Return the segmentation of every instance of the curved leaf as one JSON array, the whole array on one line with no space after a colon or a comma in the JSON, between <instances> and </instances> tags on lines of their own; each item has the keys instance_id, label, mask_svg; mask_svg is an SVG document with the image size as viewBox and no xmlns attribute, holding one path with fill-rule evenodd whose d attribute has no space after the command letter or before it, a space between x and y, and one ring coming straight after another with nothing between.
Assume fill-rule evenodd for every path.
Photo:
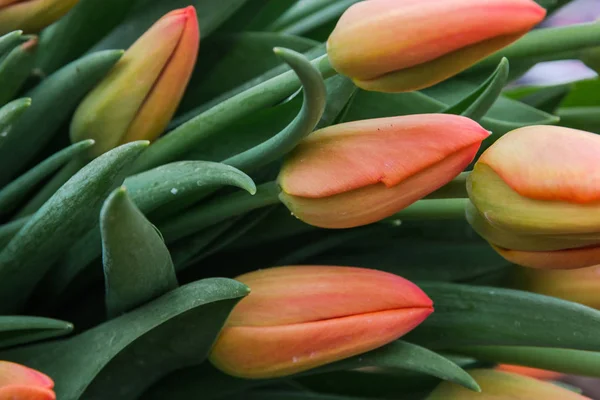
<instances>
[{"instance_id":1,"label":"curved leaf","mask_svg":"<svg viewBox=\"0 0 600 400\"><path fill-rule=\"evenodd\" d=\"M248 171L269 163L281 157L293 149L297 143L311 132L317 124L324 112L326 101L326 90L321 74L302 54L282 48L275 48L274 52L282 58L297 74L303 87L304 99L302 107L296 118L284 129L276 135L257 146L227 159L223 163Z\"/></svg>"},{"instance_id":2,"label":"curved leaf","mask_svg":"<svg viewBox=\"0 0 600 400\"><path fill-rule=\"evenodd\" d=\"M507 346L471 346L453 349L452 352L468 355L484 361L521 365L530 367L550 370L569 374L587 376L600 377L600 352L596 352L568 349L533 347Z\"/></svg>"},{"instance_id":3,"label":"curved leaf","mask_svg":"<svg viewBox=\"0 0 600 400\"><path fill-rule=\"evenodd\" d=\"M509 345L569 348L584 350L600 350L600 338L596 333L600 328L600 311L578 304L551 297L515 290L444 283L424 283L419 285L434 301L436 311L426 321L405 337L405 339L431 348L450 348L460 346L485 345Z\"/></svg>"},{"instance_id":4,"label":"curved leaf","mask_svg":"<svg viewBox=\"0 0 600 400\"><path fill-rule=\"evenodd\" d=\"M480 391L477 383L461 368L451 361L425 348L401 341L397 341L367 353L308 371L291 377L301 377L336 371L342 371L365 367L397 368L402 370L422 373L457 383L473 390ZM281 379L261 380L250 380L233 377L222 373L216 369L205 366L201 366L181 371L166 378L146 392L143 398L148 400L168 398L173 400L193 398L197 393L202 393L204 399L215 399L238 393L254 387L262 386L275 382L281 381Z\"/></svg>"},{"instance_id":5,"label":"curved leaf","mask_svg":"<svg viewBox=\"0 0 600 400\"><path fill-rule=\"evenodd\" d=\"M348 7L361 0L341 0L333 2L326 0L313 1L309 2L297 2L266 29L283 32L289 34L302 35L328 22L336 20Z\"/></svg>"},{"instance_id":6,"label":"curved leaf","mask_svg":"<svg viewBox=\"0 0 600 400\"><path fill-rule=\"evenodd\" d=\"M240 298L248 294L248 288L239 282L222 278L212 278L185 285L137 309L66 340L24 347L0 353L0 358L24 364L48 374L55 380L57 398L67 400L105 400L108 393L121 399L137 399L146 388L167 374L183 367L202 363L230 312Z\"/></svg>"},{"instance_id":7,"label":"curved leaf","mask_svg":"<svg viewBox=\"0 0 600 400\"><path fill-rule=\"evenodd\" d=\"M32 189L44 179L70 160L88 149L94 144L94 140L85 140L74 144L62 150L51 156L9 184L0 191L0 215L12 212Z\"/></svg>"},{"instance_id":8,"label":"curved leaf","mask_svg":"<svg viewBox=\"0 0 600 400\"><path fill-rule=\"evenodd\" d=\"M73 329L73 325L68 322L52 319L39 317L25 316L0 316L0 349L3 348L37 341L50 338L67 335L71 333Z\"/></svg>"},{"instance_id":9,"label":"curved leaf","mask_svg":"<svg viewBox=\"0 0 600 400\"><path fill-rule=\"evenodd\" d=\"M31 217L26 217L17 219L2 225L0 225L0 249L7 245L10 241L17 233L28 221Z\"/></svg>"},{"instance_id":10,"label":"curved leaf","mask_svg":"<svg viewBox=\"0 0 600 400\"><path fill-rule=\"evenodd\" d=\"M243 117L272 104L291 94L301 86L295 71L288 71L225 100L181 125L154 143L140 160L136 164L136 171L142 171L179 158L192 150L201 143L204 139L228 126L232 121ZM311 62L325 78L335 74L325 55Z\"/></svg>"},{"instance_id":11,"label":"curved leaf","mask_svg":"<svg viewBox=\"0 0 600 400\"><path fill-rule=\"evenodd\" d=\"M14 125L0 149L0 186L22 170L25 165L52 139L54 133L70 114L84 95L104 76L122 55L122 51L112 50L92 54L76 61L64 67L43 81L27 95L32 98L32 104Z\"/></svg>"},{"instance_id":12,"label":"curved leaf","mask_svg":"<svg viewBox=\"0 0 600 400\"><path fill-rule=\"evenodd\" d=\"M23 35L23 31L19 30L11 32L4 35L0 36L0 57L2 57L21 42L27 40L28 37L25 35Z\"/></svg>"},{"instance_id":13,"label":"curved leaf","mask_svg":"<svg viewBox=\"0 0 600 400\"><path fill-rule=\"evenodd\" d=\"M0 253L0 312L6 313L20 309L35 286L58 258L83 234L93 227L97 220L97 216L103 201L110 191L122 181L130 164L148 145L148 141L139 141L120 146L98 157L81 170L59 189L25 225Z\"/></svg>"},{"instance_id":14,"label":"curved leaf","mask_svg":"<svg viewBox=\"0 0 600 400\"><path fill-rule=\"evenodd\" d=\"M202 161L183 161L164 165L145 172L126 178L124 184L132 200L142 213L147 215L158 207L167 205L179 198L185 198L196 193L203 193L212 186L230 185L238 187L255 194L256 188L252 179L242 172L230 166L218 163ZM100 230L96 227L75 243L72 247L46 277L42 288L47 298L56 299L81 272L101 254Z\"/></svg>"},{"instance_id":15,"label":"curved leaf","mask_svg":"<svg viewBox=\"0 0 600 400\"><path fill-rule=\"evenodd\" d=\"M131 201L124 186L115 190L106 200L100 213L100 227L102 239L103 259L106 293L105 298L108 316L111 318L133 309L178 287L172 260L160 234Z\"/></svg>"},{"instance_id":16,"label":"curved leaf","mask_svg":"<svg viewBox=\"0 0 600 400\"><path fill-rule=\"evenodd\" d=\"M502 58L496 69L487 80L482 83L477 89L454 105L445 109L442 113L455 114L459 114L478 121L486 114L500 95L508 80L509 64L507 58Z\"/></svg>"}]
</instances>

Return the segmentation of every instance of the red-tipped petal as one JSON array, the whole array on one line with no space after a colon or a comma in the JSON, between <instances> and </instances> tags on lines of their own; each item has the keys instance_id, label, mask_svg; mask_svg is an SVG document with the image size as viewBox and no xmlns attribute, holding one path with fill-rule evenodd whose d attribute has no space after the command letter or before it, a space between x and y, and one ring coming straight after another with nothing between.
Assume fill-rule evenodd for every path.
<instances>
[{"instance_id":1,"label":"red-tipped petal","mask_svg":"<svg viewBox=\"0 0 600 400\"><path fill-rule=\"evenodd\" d=\"M546 10L531 0L488 0L484 2L468 0L370 0L355 4L343 14L328 41L328 53L334 68L345 75L361 80L373 79L391 72L411 67L428 62L465 47L497 37L524 33L542 20Z\"/></svg>"},{"instance_id":2,"label":"red-tipped petal","mask_svg":"<svg viewBox=\"0 0 600 400\"><path fill-rule=\"evenodd\" d=\"M211 360L217 367L231 375L255 379L282 376L300 372L374 349L395 340L416 327L432 312L433 308L405 308L407 309L390 310L298 324L264 327L226 327L215 345ZM368 301L371 297L365 297L362 301ZM315 310L320 305L314 304ZM327 307L326 302L322 306Z\"/></svg>"},{"instance_id":3,"label":"red-tipped petal","mask_svg":"<svg viewBox=\"0 0 600 400\"><path fill-rule=\"evenodd\" d=\"M154 140L163 132L175 112L184 93L194 68L199 48L200 35L196 12L192 5L184 9L174 11L176 15L184 17L183 28L179 41L168 62L164 67L154 86L138 112L135 118L121 142L125 143L137 140Z\"/></svg>"},{"instance_id":4,"label":"red-tipped petal","mask_svg":"<svg viewBox=\"0 0 600 400\"><path fill-rule=\"evenodd\" d=\"M251 293L238 304L230 315L227 326L268 326L298 323L345 317L353 315L405 308L432 308L432 301L421 289L411 282L399 276L381 271L361 268L325 266L288 266L255 271L235 278L250 287Z\"/></svg>"},{"instance_id":5,"label":"red-tipped petal","mask_svg":"<svg viewBox=\"0 0 600 400\"><path fill-rule=\"evenodd\" d=\"M335 229L357 227L375 222L392 215L441 187L459 174L473 159L479 147L479 142L465 148L451 155L442 161L412 176L393 187L389 188L380 183L375 184L356 190L324 198L311 198L287 195L284 191L279 198L297 218L309 224L320 227Z\"/></svg>"},{"instance_id":6,"label":"red-tipped petal","mask_svg":"<svg viewBox=\"0 0 600 400\"><path fill-rule=\"evenodd\" d=\"M9 385L11 386L0 387L0 400L56 400L56 396L54 392L50 389L39 387L28 386L20 385Z\"/></svg>"},{"instance_id":7,"label":"red-tipped petal","mask_svg":"<svg viewBox=\"0 0 600 400\"><path fill-rule=\"evenodd\" d=\"M513 373L538 379L545 380L556 380L565 375L559 372L541 369L516 365L505 364L501 364L495 369L500 371Z\"/></svg>"},{"instance_id":8,"label":"red-tipped petal","mask_svg":"<svg viewBox=\"0 0 600 400\"><path fill-rule=\"evenodd\" d=\"M319 198L339 194L383 182L387 187L392 187L423 170L440 162L454 153L479 143L489 136L489 132L473 121L465 117L443 114L423 114L406 116L358 121L337 125L315 132L297 146L283 166L279 178L283 191L289 195L311 198Z\"/></svg>"},{"instance_id":9,"label":"red-tipped petal","mask_svg":"<svg viewBox=\"0 0 600 400\"><path fill-rule=\"evenodd\" d=\"M0 361L0 387L11 385L25 385L46 388L50 389L54 387L54 383L50 377L38 371L16 363L5 361Z\"/></svg>"},{"instance_id":10,"label":"red-tipped petal","mask_svg":"<svg viewBox=\"0 0 600 400\"><path fill-rule=\"evenodd\" d=\"M505 135L484 153L478 162L488 165L515 191L525 197L541 200L556 200L577 203L588 203L600 201L600 168L597 167L600 154L600 136L591 133L562 127L548 126L531 126L515 130Z\"/></svg>"}]
</instances>

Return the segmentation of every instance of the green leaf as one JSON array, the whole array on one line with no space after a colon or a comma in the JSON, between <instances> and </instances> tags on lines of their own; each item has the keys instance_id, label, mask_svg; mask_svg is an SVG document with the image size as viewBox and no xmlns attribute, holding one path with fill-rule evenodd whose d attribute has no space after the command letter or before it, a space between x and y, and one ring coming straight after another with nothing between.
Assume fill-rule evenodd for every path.
<instances>
[{"instance_id":1,"label":"green leaf","mask_svg":"<svg viewBox=\"0 0 600 400\"><path fill-rule=\"evenodd\" d=\"M508 80L509 64L507 58L502 58L496 69L487 80L482 83L477 89L461 100L457 103L447 108L442 112L450 114L458 114L472 119L478 121L486 114L499 97Z\"/></svg>"},{"instance_id":2,"label":"green leaf","mask_svg":"<svg viewBox=\"0 0 600 400\"><path fill-rule=\"evenodd\" d=\"M514 290L443 283L424 283L419 285L434 301L435 311L424 323L407 335L404 339L432 348L450 348L460 346L483 345L510 345L570 348L584 350L600 350L600 338L595 333L600 327L600 312L585 306L551 297Z\"/></svg>"},{"instance_id":3,"label":"green leaf","mask_svg":"<svg viewBox=\"0 0 600 400\"><path fill-rule=\"evenodd\" d=\"M596 133L600 133L600 106L594 107L578 107L560 108L555 112L560 118L560 125L571 128L583 130Z\"/></svg>"},{"instance_id":4,"label":"green leaf","mask_svg":"<svg viewBox=\"0 0 600 400\"><path fill-rule=\"evenodd\" d=\"M19 90L31 72L35 60L37 39L32 39L16 47L4 57L0 60L0 104L4 104L13 98L13 97Z\"/></svg>"},{"instance_id":5,"label":"green leaf","mask_svg":"<svg viewBox=\"0 0 600 400\"><path fill-rule=\"evenodd\" d=\"M235 399L244 400L284 400L282 399L291 400L369 400L369 398L364 397L332 395L317 393L313 393L304 391L300 392L284 391L271 391L264 390L260 391L254 391L246 392L234 397L228 398L230 400L237 400Z\"/></svg>"},{"instance_id":6,"label":"green leaf","mask_svg":"<svg viewBox=\"0 0 600 400\"><path fill-rule=\"evenodd\" d=\"M556 109L568 94L569 93L570 85L566 84L559 84L561 85L547 86L528 86L515 88L509 91L505 91L504 95L510 98L514 99L548 113L554 113Z\"/></svg>"},{"instance_id":7,"label":"green leaf","mask_svg":"<svg viewBox=\"0 0 600 400\"><path fill-rule=\"evenodd\" d=\"M143 214L148 214L162 205L168 205L179 197L184 197L196 193L206 192L207 188L215 186L230 185L239 187L251 193L255 193L256 188L252 180L242 172L230 166L217 163L202 161L183 161L164 165L137 175L128 177L124 183L132 200ZM45 297L56 300L75 278L83 272L101 253L101 241L99 228L95 227L71 247L47 276L41 289L45 292Z\"/></svg>"},{"instance_id":8,"label":"green leaf","mask_svg":"<svg viewBox=\"0 0 600 400\"><path fill-rule=\"evenodd\" d=\"M33 188L63 165L75 157L81 154L88 149L94 144L94 140L85 140L74 144L58 152L37 165L33 168L9 184L0 191L0 215L12 212L21 202Z\"/></svg>"},{"instance_id":9,"label":"green leaf","mask_svg":"<svg viewBox=\"0 0 600 400\"><path fill-rule=\"evenodd\" d=\"M22 227L27 223L30 218L26 217L24 218L20 218L2 225L0 225L0 248L4 248Z\"/></svg>"},{"instance_id":10,"label":"green leaf","mask_svg":"<svg viewBox=\"0 0 600 400\"><path fill-rule=\"evenodd\" d=\"M41 32L37 61L37 67L46 75L52 73L64 65L78 58L121 22L137 0L80 0L67 14L50 27ZM116 46L115 48L123 48Z\"/></svg>"},{"instance_id":11,"label":"green leaf","mask_svg":"<svg viewBox=\"0 0 600 400\"><path fill-rule=\"evenodd\" d=\"M136 165L136 171L142 171L150 168L182 157L198 146L208 137L227 127L231 122L271 105L290 95L300 87L299 79L294 71L288 71L236 95L218 104L183 124L154 143ZM322 74L326 78L335 74L325 55L311 62Z\"/></svg>"},{"instance_id":12,"label":"green leaf","mask_svg":"<svg viewBox=\"0 0 600 400\"><path fill-rule=\"evenodd\" d=\"M265 72L282 64L282 59L273 52L274 47L283 47L300 52L306 52L320 43L300 37L266 32L244 32L238 34L212 37L202 43L202 62L198 62L183 99L179 108L179 112L192 109L259 76ZM239 67L244 64L244 68Z\"/></svg>"},{"instance_id":13,"label":"green leaf","mask_svg":"<svg viewBox=\"0 0 600 400\"><path fill-rule=\"evenodd\" d=\"M175 9L187 7L191 5L195 7L199 24L203 38L207 37L211 33L239 8L244 4L246 0L222 0L218 1L210 0L138 0L129 17L127 18L98 43L93 47L92 51L102 50L114 48L127 48L145 32L149 28L164 15Z\"/></svg>"},{"instance_id":14,"label":"green leaf","mask_svg":"<svg viewBox=\"0 0 600 400\"><path fill-rule=\"evenodd\" d=\"M0 149L5 144L14 124L18 119L31 105L31 98L22 98L13 101L1 107L0 108Z\"/></svg>"},{"instance_id":15,"label":"green leaf","mask_svg":"<svg viewBox=\"0 0 600 400\"><path fill-rule=\"evenodd\" d=\"M401 369L405 371L418 372L457 383L473 390L480 391L477 383L461 368L451 361L425 348L401 341L396 341L375 350L293 376L298 377L308 376L335 371L353 370L359 368L369 367ZM148 400L169 398L175 400L193 398L197 393L202 393L204 399L214 399L241 392L254 387L266 385L270 383L281 381L281 379L261 380L247 380L226 375L215 369L201 366L178 372L168 377L146 392L143 399Z\"/></svg>"},{"instance_id":16,"label":"green leaf","mask_svg":"<svg viewBox=\"0 0 600 400\"><path fill-rule=\"evenodd\" d=\"M304 94L304 100L300 112L288 126L276 135L262 143L252 148L225 160L224 163L246 171L250 171L276 160L292 150L300 140L307 136L316 126L324 112L326 101L326 90L321 74L302 54L282 48L275 48L274 52L282 58L297 74L302 86Z\"/></svg>"},{"instance_id":17,"label":"green leaf","mask_svg":"<svg viewBox=\"0 0 600 400\"><path fill-rule=\"evenodd\" d=\"M548 13L550 13L565 5L569 3L574 0L534 0L543 7L547 9Z\"/></svg>"},{"instance_id":18,"label":"green leaf","mask_svg":"<svg viewBox=\"0 0 600 400\"><path fill-rule=\"evenodd\" d=\"M145 305L67 340L24 347L0 353L0 359L18 362L46 373L54 379L57 398L67 400L105 400L108 392L120 399L137 399L146 388L169 373L187 366L198 365L204 361L214 341L231 310L240 298L248 294L248 288L237 281L220 278L211 278L180 287Z\"/></svg>"},{"instance_id":19,"label":"green leaf","mask_svg":"<svg viewBox=\"0 0 600 400\"><path fill-rule=\"evenodd\" d=\"M274 182L269 182L259 186L258 185L256 195L250 196L246 193L235 193L217 198L207 203L203 203L188 210L159 225L159 229L163 234L166 242L169 243L200 231L202 229L233 217L244 214L250 211L275 204L279 204L279 199L280 187Z\"/></svg>"},{"instance_id":20,"label":"green leaf","mask_svg":"<svg viewBox=\"0 0 600 400\"><path fill-rule=\"evenodd\" d=\"M507 58L514 69L519 69L519 65L524 65L528 68L539 62L575 58L573 53L589 48L600 46L600 22L537 29L530 32L516 42L493 54L469 69L464 74L476 73L482 70L494 68L503 57Z\"/></svg>"},{"instance_id":21,"label":"green leaf","mask_svg":"<svg viewBox=\"0 0 600 400\"><path fill-rule=\"evenodd\" d=\"M73 329L73 325L68 322L52 319L39 317L25 316L0 316L0 349L4 348L33 342L70 334Z\"/></svg>"},{"instance_id":22,"label":"green leaf","mask_svg":"<svg viewBox=\"0 0 600 400\"><path fill-rule=\"evenodd\" d=\"M560 108L583 107L594 107L600 105L600 79L596 78L594 79L584 80L570 84L570 89L567 95L560 104Z\"/></svg>"},{"instance_id":23,"label":"green leaf","mask_svg":"<svg viewBox=\"0 0 600 400\"><path fill-rule=\"evenodd\" d=\"M327 23L334 21L343 14L346 9L361 0L340 0L336 1L326 0L312 0L299 2L290 8L279 18L266 29L290 34L303 35Z\"/></svg>"},{"instance_id":24,"label":"green leaf","mask_svg":"<svg viewBox=\"0 0 600 400\"><path fill-rule=\"evenodd\" d=\"M13 126L0 149L0 186L22 170L47 143L52 140L54 134L59 127L69 116L82 98L112 67L122 55L121 51L112 50L89 55L66 66L49 77L27 94L32 100L32 105Z\"/></svg>"},{"instance_id":25,"label":"green leaf","mask_svg":"<svg viewBox=\"0 0 600 400\"><path fill-rule=\"evenodd\" d=\"M21 42L26 40L29 38L27 35L23 35L23 31L17 30L4 35L0 36L0 57L2 57Z\"/></svg>"},{"instance_id":26,"label":"green leaf","mask_svg":"<svg viewBox=\"0 0 600 400\"><path fill-rule=\"evenodd\" d=\"M326 106L323 115L316 128L319 129L332 125L343 117L345 111L353 99L357 89L352 80L342 75L338 75L330 78L325 81L327 92L327 97Z\"/></svg>"},{"instance_id":27,"label":"green leaf","mask_svg":"<svg viewBox=\"0 0 600 400\"><path fill-rule=\"evenodd\" d=\"M472 356L478 359L491 362L521 365L530 367L550 370L569 374L587 376L600 377L600 352L553 348L510 346L471 346L467 347L460 347L452 350L452 352Z\"/></svg>"},{"instance_id":28,"label":"green leaf","mask_svg":"<svg viewBox=\"0 0 600 400\"><path fill-rule=\"evenodd\" d=\"M129 166L133 161L149 144L146 140L123 145L108 152L89 163L58 190L33 216L4 249L0 254L0 312L4 313L19 310L27 299L35 286L56 260L83 234L93 227L97 220L98 213L105 198L113 188L122 182Z\"/></svg>"},{"instance_id":29,"label":"green leaf","mask_svg":"<svg viewBox=\"0 0 600 400\"><path fill-rule=\"evenodd\" d=\"M103 258L106 292L105 298L108 316L112 318L133 309L158 297L178 287L174 267L168 250L159 232L146 218L135 205L128 196L125 188L121 187L115 190L106 200L100 213L100 227L102 239Z\"/></svg>"}]
</instances>

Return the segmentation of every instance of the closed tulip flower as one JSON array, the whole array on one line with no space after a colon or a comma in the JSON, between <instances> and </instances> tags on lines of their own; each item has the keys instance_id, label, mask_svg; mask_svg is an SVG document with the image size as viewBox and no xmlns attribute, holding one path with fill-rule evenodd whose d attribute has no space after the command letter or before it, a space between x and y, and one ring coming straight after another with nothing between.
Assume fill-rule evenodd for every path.
<instances>
[{"instance_id":1,"label":"closed tulip flower","mask_svg":"<svg viewBox=\"0 0 600 400\"><path fill-rule=\"evenodd\" d=\"M47 376L37 371L19 364L6 361L0 361L0 399L7 400L55 400L56 396L52 389L54 385L53 381Z\"/></svg>"},{"instance_id":2,"label":"closed tulip flower","mask_svg":"<svg viewBox=\"0 0 600 400\"><path fill-rule=\"evenodd\" d=\"M80 0L0 0L0 36L15 30L22 30L26 33L36 33L57 20L67 13Z\"/></svg>"},{"instance_id":3,"label":"closed tulip flower","mask_svg":"<svg viewBox=\"0 0 600 400\"><path fill-rule=\"evenodd\" d=\"M501 255L513 263L534 268L564 269L579 268L600 264L600 185L600 170L597 166L600 155L600 137L594 134L567 128L548 126L532 126L515 130L503 136L483 154L477 162L467 182L467 186L472 204L468 207L467 216L474 229L494 246Z\"/></svg>"},{"instance_id":4,"label":"closed tulip flower","mask_svg":"<svg viewBox=\"0 0 600 400\"><path fill-rule=\"evenodd\" d=\"M524 268L518 269L516 273L516 286L521 289L533 292L583 304L593 308L600 309L600 265L573 270L543 270Z\"/></svg>"},{"instance_id":5,"label":"closed tulip flower","mask_svg":"<svg viewBox=\"0 0 600 400\"><path fill-rule=\"evenodd\" d=\"M507 364L500 364L495 368L499 371L508 372L521 375L543 380L556 380L562 377L564 374L559 372L529 367L517 365Z\"/></svg>"},{"instance_id":6,"label":"closed tulip flower","mask_svg":"<svg viewBox=\"0 0 600 400\"><path fill-rule=\"evenodd\" d=\"M367 90L387 92L402 92L422 89L440 82L464 70L483 58L510 44L543 20L546 10L531 0L371 0L357 3L349 8L342 16L327 42L327 50L332 66L339 72L352 78L357 86Z\"/></svg>"},{"instance_id":7,"label":"closed tulip flower","mask_svg":"<svg viewBox=\"0 0 600 400\"><path fill-rule=\"evenodd\" d=\"M314 266L289 266L256 271L235 278L250 287L251 293L235 307L213 348L209 359L216 367L229 374L240 377L254 379L278 377L297 373L374 349L397 339L417 326L433 311L432 302L424 292L412 283L398 276L381 271L348 267Z\"/></svg>"},{"instance_id":8,"label":"closed tulip flower","mask_svg":"<svg viewBox=\"0 0 600 400\"><path fill-rule=\"evenodd\" d=\"M348 228L369 224L390 216L446 184L459 174L473 159L483 140L490 134L474 121L461 116L442 114L422 114L351 122L332 126L315 132L299 144L283 164L278 180L282 190L280 198L296 217L309 224L325 228Z\"/></svg>"},{"instance_id":9,"label":"closed tulip flower","mask_svg":"<svg viewBox=\"0 0 600 400\"><path fill-rule=\"evenodd\" d=\"M493 369L482 369L470 371L470 375L477 381L481 388L481 393L474 392L453 383L447 382L441 383L427 398L427 400L498 400L504 399L519 400L531 400L536 399L543 400L591 400L589 398L554 384L537 379L517 374L492 370Z\"/></svg>"},{"instance_id":10,"label":"closed tulip flower","mask_svg":"<svg viewBox=\"0 0 600 400\"><path fill-rule=\"evenodd\" d=\"M154 140L163 132L174 114L188 83L196 61L199 43L199 30L195 9L191 6L186 8L173 11L165 15L131 46L103 81L85 98L76 111L71 124L71 139L75 142L87 139L93 139L97 142L92 149L95 157L121 144L138 140Z\"/></svg>"}]
</instances>

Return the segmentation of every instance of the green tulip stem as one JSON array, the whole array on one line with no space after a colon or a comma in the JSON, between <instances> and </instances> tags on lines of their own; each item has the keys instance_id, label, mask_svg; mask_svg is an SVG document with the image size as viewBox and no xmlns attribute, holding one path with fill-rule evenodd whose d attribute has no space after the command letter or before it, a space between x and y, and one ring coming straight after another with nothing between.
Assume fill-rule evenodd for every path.
<instances>
[{"instance_id":1,"label":"green tulip stem","mask_svg":"<svg viewBox=\"0 0 600 400\"><path fill-rule=\"evenodd\" d=\"M465 218L465 208L469 201L468 199L460 198L455 199L427 199L418 201L390 217L384 220L387 222L396 223L406 220L446 220L461 219Z\"/></svg>"},{"instance_id":2,"label":"green tulip stem","mask_svg":"<svg viewBox=\"0 0 600 400\"><path fill-rule=\"evenodd\" d=\"M454 179L439 189L425 197L426 200L433 199L450 199L467 198L468 195L466 187L466 183L467 179L470 174L470 171L468 171L460 174Z\"/></svg>"}]
</instances>

